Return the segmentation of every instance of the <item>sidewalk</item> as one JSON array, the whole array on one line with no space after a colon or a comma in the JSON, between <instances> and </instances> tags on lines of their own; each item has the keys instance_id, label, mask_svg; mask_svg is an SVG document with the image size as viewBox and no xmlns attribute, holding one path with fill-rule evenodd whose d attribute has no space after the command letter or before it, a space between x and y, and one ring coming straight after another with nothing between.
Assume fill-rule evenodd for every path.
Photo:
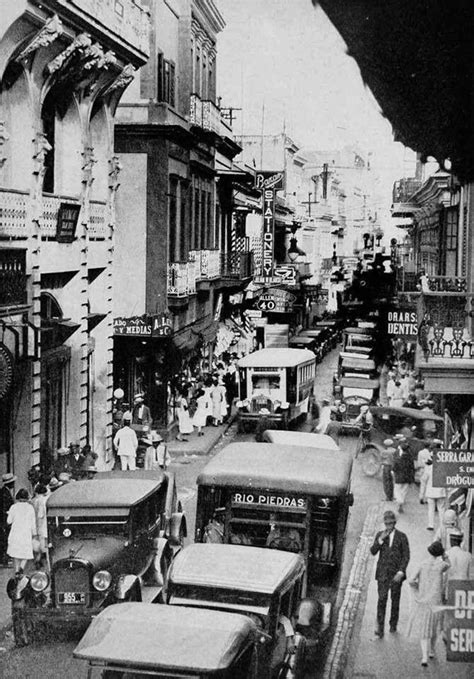
<instances>
[{"instance_id":1,"label":"sidewalk","mask_svg":"<svg viewBox=\"0 0 474 679\"><path fill-rule=\"evenodd\" d=\"M466 679L473 676L473 664L446 661L446 652L443 642L439 639L436 646L436 658L429 661L428 668L421 668L421 652L418 640L408 639L405 635L410 609L410 587L405 583L402 589L400 609L399 631L395 634L390 634L387 629L384 639L380 639L374 635L377 600L377 586L374 578L376 558L368 554L368 572L369 582L365 607L360 613L350 645L351 649L348 662L343 675L345 679L392 679L425 677L429 679ZM414 485L410 490L405 512L397 519L397 528L406 533L410 544L411 556L408 572L409 577L415 566L427 556L427 546L433 541L433 534L426 530L427 520L427 506L419 504L417 493ZM375 530L382 529L382 514L387 509L395 509L394 503L380 502L378 521L375 526ZM372 545L374 534L369 540ZM471 576L474 570L471 563ZM388 605L387 616L390 609ZM361 607L365 604L362 600Z\"/></svg>"}]
</instances>

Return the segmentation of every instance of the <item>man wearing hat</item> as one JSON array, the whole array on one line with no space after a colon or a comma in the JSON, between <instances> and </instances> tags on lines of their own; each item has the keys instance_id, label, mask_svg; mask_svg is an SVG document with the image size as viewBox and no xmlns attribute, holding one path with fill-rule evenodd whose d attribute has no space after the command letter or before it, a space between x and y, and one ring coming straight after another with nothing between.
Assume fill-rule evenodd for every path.
<instances>
[{"instance_id":1,"label":"man wearing hat","mask_svg":"<svg viewBox=\"0 0 474 679\"><path fill-rule=\"evenodd\" d=\"M383 441L383 448L381 454L382 476L382 483L386 501L393 501L393 492L394 488L393 477L393 469L394 455L396 451L393 439L388 438Z\"/></svg>"},{"instance_id":2,"label":"man wearing hat","mask_svg":"<svg viewBox=\"0 0 474 679\"><path fill-rule=\"evenodd\" d=\"M171 460L167 447L163 440L162 436L155 431L152 431L149 436L144 439L142 439L143 443L147 444L144 461L144 469L147 470L166 469Z\"/></svg>"},{"instance_id":3,"label":"man wearing hat","mask_svg":"<svg viewBox=\"0 0 474 679\"><path fill-rule=\"evenodd\" d=\"M122 470L136 470L136 457L138 445L137 437L135 432L131 427L131 417L124 415L123 420L123 426L116 434L113 440L113 444L120 459Z\"/></svg>"},{"instance_id":4,"label":"man wearing hat","mask_svg":"<svg viewBox=\"0 0 474 679\"><path fill-rule=\"evenodd\" d=\"M394 455L393 467L394 485L394 497L398 510L401 514L404 510L404 505L410 484L414 481L414 466L409 445L404 437L400 438L397 434L398 445Z\"/></svg>"},{"instance_id":5,"label":"man wearing hat","mask_svg":"<svg viewBox=\"0 0 474 679\"><path fill-rule=\"evenodd\" d=\"M142 393L135 395L134 400L134 404L132 412L132 424L146 425L151 426L152 420L150 410L144 403L144 397Z\"/></svg>"},{"instance_id":6,"label":"man wearing hat","mask_svg":"<svg viewBox=\"0 0 474 679\"><path fill-rule=\"evenodd\" d=\"M379 554L375 576L378 586L377 623L375 635L381 638L384 636L384 625L389 591L391 598L390 631L396 633L399 617L399 607L402 583L406 578L406 571L410 557L410 550L407 536L402 532L395 529L396 519L394 512L385 511L383 517L385 529L377 533L373 544L370 549L373 555Z\"/></svg>"},{"instance_id":7,"label":"man wearing hat","mask_svg":"<svg viewBox=\"0 0 474 679\"><path fill-rule=\"evenodd\" d=\"M69 457L71 465L71 471L73 479L77 479L81 478L84 465L85 456L82 454L81 450L80 441L76 441L69 444Z\"/></svg>"},{"instance_id":8,"label":"man wearing hat","mask_svg":"<svg viewBox=\"0 0 474 679\"><path fill-rule=\"evenodd\" d=\"M69 448L65 447L60 447L57 452L57 459L54 465L54 470L55 476L59 478L60 474L68 474L71 478L73 469L71 457Z\"/></svg>"},{"instance_id":9,"label":"man wearing hat","mask_svg":"<svg viewBox=\"0 0 474 679\"><path fill-rule=\"evenodd\" d=\"M469 572L472 559L472 554L461 547L464 538L462 531L454 527L449 533L448 536L451 547L446 550L446 554L449 559L450 567L447 573L447 581L458 579L463 580L469 580Z\"/></svg>"},{"instance_id":10,"label":"man wearing hat","mask_svg":"<svg viewBox=\"0 0 474 679\"><path fill-rule=\"evenodd\" d=\"M7 524L7 515L10 508L14 502L14 498L13 494L16 477L11 473L7 473L2 475L2 486L0 492L0 565L7 566L9 559L6 552L7 548L9 528Z\"/></svg>"}]
</instances>

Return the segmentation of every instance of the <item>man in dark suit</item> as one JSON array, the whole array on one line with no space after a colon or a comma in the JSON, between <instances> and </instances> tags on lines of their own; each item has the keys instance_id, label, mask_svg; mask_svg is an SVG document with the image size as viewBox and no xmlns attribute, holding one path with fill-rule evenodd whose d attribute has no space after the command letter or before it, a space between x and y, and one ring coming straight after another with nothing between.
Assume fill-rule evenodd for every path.
<instances>
[{"instance_id":1,"label":"man in dark suit","mask_svg":"<svg viewBox=\"0 0 474 679\"><path fill-rule=\"evenodd\" d=\"M373 555L379 554L375 575L378 585L377 626L375 633L380 638L384 636L384 625L387 602L389 590L391 597L390 631L396 633L399 615L399 607L402 583L406 576L406 570L410 557L409 543L406 535L402 532L395 529L396 519L395 514L391 511L386 511L383 516L385 529L377 533L373 544L370 549Z\"/></svg>"}]
</instances>

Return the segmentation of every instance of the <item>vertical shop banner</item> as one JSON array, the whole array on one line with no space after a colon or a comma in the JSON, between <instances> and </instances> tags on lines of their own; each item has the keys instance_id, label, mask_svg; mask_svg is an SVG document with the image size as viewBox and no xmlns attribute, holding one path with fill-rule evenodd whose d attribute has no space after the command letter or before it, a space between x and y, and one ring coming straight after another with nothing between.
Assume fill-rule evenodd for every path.
<instances>
[{"instance_id":1,"label":"vertical shop banner","mask_svg":"<svg viewBox=\"0 0 474 679\"><path fill-rule=\"evenodd\" d=\"M276 191L284 188L284 182L285 176L284 172L274 171L261 171L256 173L255 182L255 188L262 190L263 236L262 273L263 279L269 281L273 278L274 258L274 235L275 213L275 203Z\"/></svg>"},{"instance_id":2,"label":"vertical shop banner","mask_svg":"<svg viewBox=\"0 0 474 679\"><path fill-rule=\"evenodd\" d=\"M447 649L447 661L474 663L474 583L470 580L451 580L448 584L448 609L445 614L445 629Z\"/></svg>"}]
</instances>

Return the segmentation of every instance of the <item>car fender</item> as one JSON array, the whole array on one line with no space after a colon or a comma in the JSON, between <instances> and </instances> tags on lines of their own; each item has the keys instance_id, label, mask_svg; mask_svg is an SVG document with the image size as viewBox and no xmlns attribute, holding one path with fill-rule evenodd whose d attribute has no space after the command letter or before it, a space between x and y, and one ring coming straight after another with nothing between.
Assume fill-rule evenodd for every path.
<instances>
[{"instance_id":1,"label":"car fender","mask_svg":"<svg viewBox=\"0 0 474 679\"><path fill-rule=\"evenodd\" d=\"M13 604L24 599L28 592L30 579L26 575L22 574L23 575L16 575L8 580L6 588L7 594Z\"/></svg>"},{"instance_id":2,"label":"car fender","mask_svg":"<svg viewBox=\"0 0 474 679\"><path fill-rule=\"evenodd\" d=\"M170 530L169 541L171 545L182 547L182 539L187 536L187 531L186 520L183 512L174 512L171 517L170 526Z\"/></svg>"},{"instance_id":3,"label":"car fender","mask_svg":"<svg viewBox=\"0 0 474 679\"><path fill-rule=\"evenodd\" d=\"M168 569L173 557L174 551L168 539L163 537L154 538L153 549L154 547L154 554L151 565L146 574L146 578L147 584L151 584L163 587L165 584L164 580L167 574Z\"/></svg>"},{"instance_id":4,"label":"car fender","mask_svg":"<svg viewBox=\"0 0 474 679\"><path fill-rule=\"evenodd\" d=\"M128 574L119 576L115 588L115 597L117 601L128 601L134 589L136 589L135 597L134 600L139 601L141 600L141 589L140 578L136 575Z\"/></svg>"}]
</instances>

